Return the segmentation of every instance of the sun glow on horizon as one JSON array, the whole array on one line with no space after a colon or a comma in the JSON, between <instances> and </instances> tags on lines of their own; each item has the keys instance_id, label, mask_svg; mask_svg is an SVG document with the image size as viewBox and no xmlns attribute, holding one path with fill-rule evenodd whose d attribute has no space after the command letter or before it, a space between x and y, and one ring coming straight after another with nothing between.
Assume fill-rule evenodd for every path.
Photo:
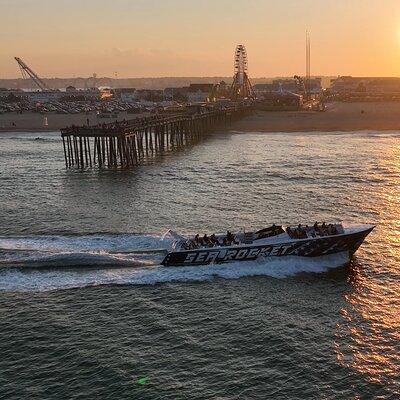
<instances>
[{"instance_id":1,"label":"sun glow on horizon","mask_svg":"<svg viewBox=\"0 0 400 400\"><path fill-rule=\"evenodd\" d=\"M100 76L112 77L116 71L119 78L178 76L232 76L233 63L232 54L237 43L244 43L249 53L250 77L265 77L303 75L305 65L304 33L307 28L312 33L311 42L312 74L330 76L344 75L365 76L400 76L400 57L399 53L400 33L399 23L400 7L398 0L385 0L384 5L378 0L326 1L308 0L312 6L306 7L300 3L253 0L245 5L227 0L212 1L170 0L159 2L116 0L109 2L105 0L86 0L77 6L66 0L33 2L23 0L19 2L0 2L0 13L2 17L2 48L0 54L0 78L14 78L20 75L12 57L17 56L27 60L42 77L88 77L95 72Z\"/></svg>"}]
</instances>

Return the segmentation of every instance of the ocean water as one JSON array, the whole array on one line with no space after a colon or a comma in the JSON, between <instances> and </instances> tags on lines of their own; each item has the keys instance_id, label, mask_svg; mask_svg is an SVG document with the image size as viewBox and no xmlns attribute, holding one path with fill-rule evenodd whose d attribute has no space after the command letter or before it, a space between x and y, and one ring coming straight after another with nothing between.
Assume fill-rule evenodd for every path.
<instances>
[{"instance_id":1,"label":"ocean water","mask_svg":"<svg viewBox=\"0 0 400 400\"><path fill-rule=\"evenodd\" d=\"M397 399L400 395L400 132L274 133L217 132L198 144L175 153L166 154L131 171L66 171L59 134L55 133L0 133L0 399ZM348 265L342 255L309 260L292 258L200 267L165 268L159 265L163 255L161 251L170 241L162 235L170 228L180 232L209 232L262 227L270 223L312 223L316 220L375 223L376 227ZM143 386L137 380L147 378Z\"/></svg>"}]
</instances>

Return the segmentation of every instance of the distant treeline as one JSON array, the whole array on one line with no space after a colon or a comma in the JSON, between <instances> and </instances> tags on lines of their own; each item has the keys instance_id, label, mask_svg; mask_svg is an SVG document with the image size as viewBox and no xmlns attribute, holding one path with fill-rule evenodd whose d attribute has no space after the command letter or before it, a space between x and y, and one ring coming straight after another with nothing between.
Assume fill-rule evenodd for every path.
<instances>
[{"instance_id":1,"label":"distant treeline","mask_svg":"<svg viewBox=\"0 0 400 400\"><path fill-rule=\"evenodd\" d=\"M150 89L164 89L167 87L181 87L190 85L192 83L216 83L223 81L229 84L232 82L232 77L170 77L148 78L122 78L118 79L106 77L93 77L85 78L81 77L75 78L58 78L42 79L51 89L63 89L69 86L73 86L79 89L80 88L100 87L125 88ZM37 89L37 86L29 79L17 78L19 79L0 79L0 88L15 89ZM269 83L275 79L279 79L283 77L274 77L272 78L251 78L252 84Z\"/></svg>"},{"instance_id":2,"label":"distant treeline","mask_svg":"<svg viewBox=\"0 0 400 400\"><path fill-rule=\"evenodd\" d=\"M223 80L229 84L233 81L231 77L171 77L149 78L122 78L118 79L106 77L93 77L85 78L80 77L76 78L60 78L42 79L51 89L62 89L71 86L78 88L100 87L125 88L150 89L163 89L167 87L178 87L187 86L191 83L217 83ZM37 89L36 85L29 79L0 79L0 87L10 89ZM260 82L267 82L267 79L261 79ZM258 82L260 80L254 80Z\"/></svg>"}]
</instances>

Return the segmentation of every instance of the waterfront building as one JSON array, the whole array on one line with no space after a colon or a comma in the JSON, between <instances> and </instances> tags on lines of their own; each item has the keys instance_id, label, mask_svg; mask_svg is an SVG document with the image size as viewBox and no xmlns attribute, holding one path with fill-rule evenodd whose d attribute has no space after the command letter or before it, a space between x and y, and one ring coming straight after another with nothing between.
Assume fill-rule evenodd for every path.
<instances>
[{"instance_id":1,"label":"waterfront building","mask_svg":"<svg viewBox=\"0 0 400 400\"><path fill-rule=\"evenodd\" d=\"M353 93L351 92L374 94L391 94L400 93L400 78L394 77L363 77L341 76L331 81L330 91L337 93Z\"/></svg>"},{"instance_id":2,"label":"waterfront building","mask_svg":"<svg viewBox=\"0 0 400 400\"><path fill-rule=\"evenodd\" d=\"M280 91L278 92L266 92L260 95L256 104L257 109L265 111L293 111L298 110L302 107L303 103L303 96L292 92L286 91Z\"/></svg>"},{"instance_id":3,"label":"waterfront building","mask_svg":"<svg viewBox=\"0 0 400 400\"><path fill-rule=\"evenodd\" d=\"M138 101L138 94L136 89L134 88L117 88L119 89L114 89L114 94L118 97L119 97L121 101L128 103L134 103Z\"/></svg>"},{"instance_id":4,"label":"waterfront building","mask_svg":"<svg viewBox=\"0 0 400 400\"><path fill-rule=\"evenodd\" d=\"M188 101L188 91L189 87L168 87L164 89L164 96L165 100L175 101L179 101L184 102Z\"/></svg>"},{"instance_id":5,"label":"waterfront building","mask_svg":"<svg viewBox=\"0 0 400 400\"><path fill-rule=\"evenodd\" d=\"M265 92L270 93L282 91L300 94L303 94L304 88L294 79L276 79L269 83L261 84L257 84L253 85L254 90L257 94L261 94ZM322 92L321 77L310 78L308 85L309 92L314 94L318 94Z\"/></svg>"},{"instance_id":6,"label":"waterfront building","mask_svg":"<svg viewBox=\"0 0 400 400\"><path fill-rule=\"evenodd\" d=\"M195 103L208 102L213 101L214 88L214 84L210 83L204 83L206 84L200 83L202 84L190 84L187 94L188 100L191 103Z\"/></svg>"}]
</instances>

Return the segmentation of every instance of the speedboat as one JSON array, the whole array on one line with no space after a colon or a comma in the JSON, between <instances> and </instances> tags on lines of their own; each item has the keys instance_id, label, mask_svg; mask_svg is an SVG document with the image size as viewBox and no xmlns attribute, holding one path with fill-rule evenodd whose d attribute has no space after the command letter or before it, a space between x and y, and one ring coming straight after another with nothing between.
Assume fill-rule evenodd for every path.
<instances>
[{"instance_id":1,"label":"speedboat","mask_svg":"<svg viewBox=\"0 0 400 400\"><path fill-rule=\"evenodd\" d=\"M341 223L331 224L315 224L311 226L306 225L290 226L274 225L255 231L242 231L234 233L221 234L201 237L197 235L183 236L172 231L168 232L174 239L171 247L161 264L165 266L176 266L201 265L253 260L263 257L282 257L287 256L310 257L317 257L332 254L346 252L349 258L355 253L369 233L373 230L375 226L363 224L345 226Z\"/></svg>"}]
</instances>

